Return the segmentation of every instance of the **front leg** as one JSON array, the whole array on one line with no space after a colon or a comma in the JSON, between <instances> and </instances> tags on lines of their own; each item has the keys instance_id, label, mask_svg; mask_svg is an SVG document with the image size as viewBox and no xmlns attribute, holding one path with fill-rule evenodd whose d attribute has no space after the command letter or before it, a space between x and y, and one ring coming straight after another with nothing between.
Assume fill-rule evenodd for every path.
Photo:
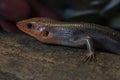
<instances>
[{"instance_id":1,"label":"front leg","mask_svg":"<svg viewBox=\"0 0 120 80\"><path fill-rule=\"evenodd\" d=\"M79 46L80 46L85 44L86 45L89 52L89 54L88 52L82 60L83 62L84 60L84 62L89 60L94 59L94 53L93 42L92 37L88 36L86 36L82 38L79 40L73 42L75 43Z\"/></svg>"}]
</instances>

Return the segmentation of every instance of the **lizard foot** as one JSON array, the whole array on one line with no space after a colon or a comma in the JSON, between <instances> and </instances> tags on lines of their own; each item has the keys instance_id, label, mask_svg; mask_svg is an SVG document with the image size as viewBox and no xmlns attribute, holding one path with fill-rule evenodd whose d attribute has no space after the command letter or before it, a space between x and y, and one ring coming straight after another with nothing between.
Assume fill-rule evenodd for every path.
<instances>
[{"instance_id":1,"label":"lizard foot","mask_svg":"<svg viewBox=\"0 0 120 80\"><path fill-rule=\"evenodd\" d=\"M95 57L94 53L90 53L88 54L87 54L81 59L83 63L88 62L89 62L95 59Z\"/></svg>"}]
</instances>

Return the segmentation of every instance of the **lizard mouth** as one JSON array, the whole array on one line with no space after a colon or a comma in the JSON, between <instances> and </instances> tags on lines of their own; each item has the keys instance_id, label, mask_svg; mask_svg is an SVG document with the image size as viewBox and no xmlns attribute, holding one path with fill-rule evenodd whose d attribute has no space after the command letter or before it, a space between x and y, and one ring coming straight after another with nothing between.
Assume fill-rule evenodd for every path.
<instances>
[{"instance_id":1,"label":"lizard mouth","mask_svg":"<svg viewBox=\"0 0 120 80\"><path fill-rule=\"evenodd\" d=\"M23 27L25 25L20 21L16 23L16 26L19 28Z\"/></svg>"},{"instance_id":2,"label":"lizard mouth","mask_svg":"<svg viewBox=\"0 0 120 80\"><path fill-rule=\"evenodd\" d=\"M16 25L18 28L19 29L24 32L27 33L31 32L30 31L30 29L28 29L24 26L26 26L26 23L24 21L20 21L16 23Z\"/></svg>"}]
</instances>

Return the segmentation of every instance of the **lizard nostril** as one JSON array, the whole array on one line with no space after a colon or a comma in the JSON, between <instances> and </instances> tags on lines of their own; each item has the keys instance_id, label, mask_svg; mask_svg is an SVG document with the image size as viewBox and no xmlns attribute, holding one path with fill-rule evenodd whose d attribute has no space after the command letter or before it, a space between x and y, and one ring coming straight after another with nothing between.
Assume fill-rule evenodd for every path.
<instances>
[{"instance_id":1,"label":"lizard nostril","mask_svg":"<svg viewBox=\"0 0 120 80\"><path fill-rule=\"evenodd\" d=\"M22 22L20 21L21 22L17 22L16 25L18 28L23 27L24 26Z\"/></svg>"}]
</instances>

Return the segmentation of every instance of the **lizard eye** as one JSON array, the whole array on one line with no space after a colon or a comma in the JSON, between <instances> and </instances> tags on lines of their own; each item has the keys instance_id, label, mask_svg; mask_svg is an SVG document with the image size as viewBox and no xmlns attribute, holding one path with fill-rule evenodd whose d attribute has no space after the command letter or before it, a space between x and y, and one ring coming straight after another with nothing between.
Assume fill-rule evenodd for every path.
<instances>
[{"instance_id":1,"label":"lizard eye","mask_svg":"<svg viewBox=\"0 0 120 80\"><path fill-rule=\"evenodd\" d=\"M28 29L31 29L33 25L32 23L28 23L27 26Z\"/></svg>"}]
</instances>

